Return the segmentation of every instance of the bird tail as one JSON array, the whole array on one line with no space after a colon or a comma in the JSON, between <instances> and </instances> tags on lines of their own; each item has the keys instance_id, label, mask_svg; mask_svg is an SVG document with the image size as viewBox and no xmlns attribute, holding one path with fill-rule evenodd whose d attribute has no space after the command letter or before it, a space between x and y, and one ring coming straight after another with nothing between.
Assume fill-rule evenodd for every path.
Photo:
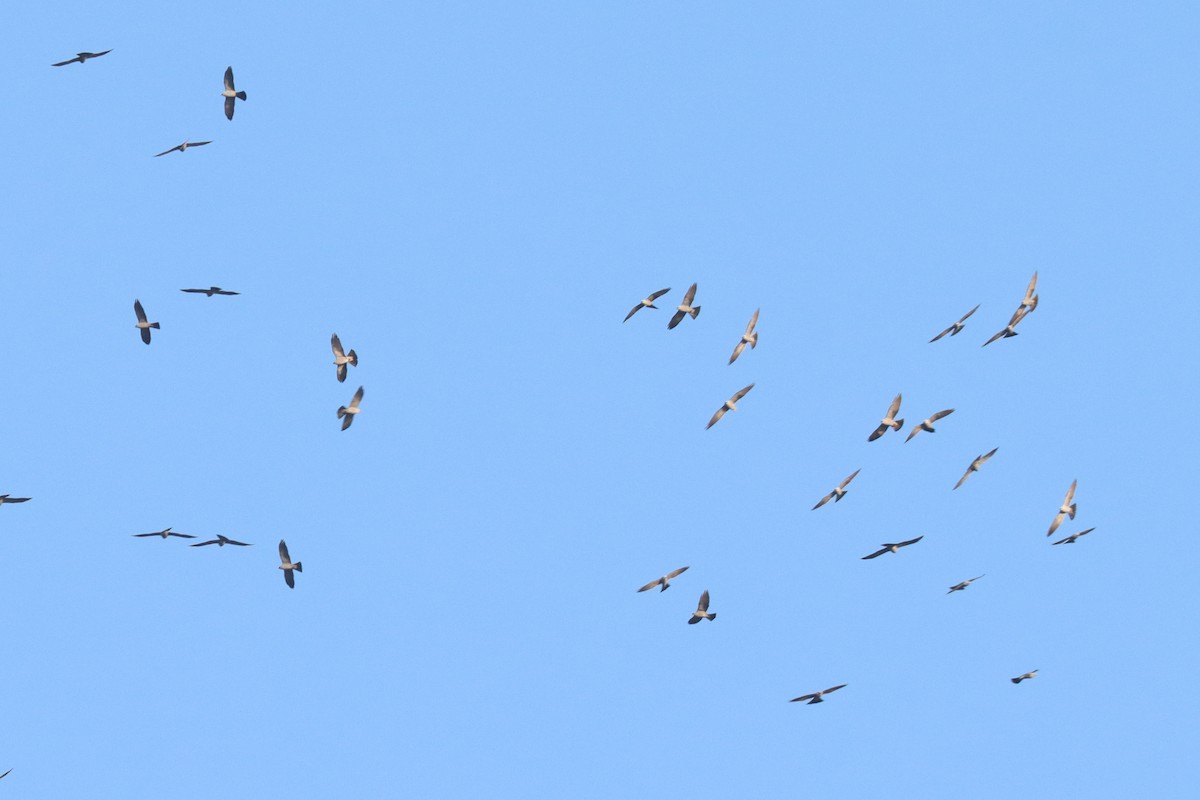
<instances>
[{"instance_id":1,"label":"bird tail","mask_svg":"<svg viewBox=\"0 0 1200 800\"><path fill-rule=\"evenodd\" d=\"M152 322L154 323L150 323L150 328L156 329L160 329L160 323L156 322Z\"/></svg>"},{"instance_id":2,"label":"bird tail","mask_svg":"<svg viewBox=\"0 0 1200 800\"><path fill-rule=\"evenodd\" d=\"M693 319L697 318L700 312L701 308L699 305L691 309L690 314Z\"/></svg>"},{"instance_id":3,"label":"bird tail","mask_svg":"<svg viewBox=\"0 0 1200 800\"><path fill-rule=\"evenodd\" d=\"M902 418L895 421L892 426L892 430L900 431L904 424L904 419Z\"/></svg>"},{"instance_id":4,"label":"bird tail","mask_svg":"<svg viewBox=\"0 0 1200 800\"><path fill-rule=\"evenodd\" d=\"M717 616L717 615L714 611L713 613L709 613L707 618L711 621L715 620Z\"/></svg>"},{"instance_id":5,"label":"bird tail","mask_svg":"<svg viewBox=\"0 0 1200 800\"><path fill-rule=\"evenodd\" d=\"M337 418L340 419L344 417L346 413L346 406L340 406L337 412Z\"/></svg>"},{"instance_id":6,"label":"bird tail","mask_svg":"<svg viewBox=\"0 0 1200 800\"><path fill-rule=\"evenodd\" d=\"M352 348L347 354L348 359L350 364L357 367L358 362L358 358L355 351Z\"/></svg>"},{"instance_id":7,"label":"bird tail","mask_svg":"<svg viewBox=\"0 0 1200 800\"><path fill-rule=\"evenodd\" d=\"M660 593L666 590L670 585L669 583L665 583L661 586L660 591Z\"/></svg>"},{"instance_id":8,"label":"bird tail","mask_svg":"<svg viewBox=\"0 0 1200 800\"><path fill-rule=\"evenodd\" d=\"M234 95L238 98L244 101L248 98L245 91L239 91Z\"/></svg>"},{"instance_id":9,"label":"bird tail","mask_svg":"<svg viewBox=\"0 0 1200 800\"><path fill-rule=\"evenodd\" d=\"M1077 504L1072 503L1070 507L1069 514L1070 519L1074 520L1076 512Z\"/></svg>"},{"instance_id":10,"label":"bird tail","mask_svg":"<svg viewBox=\"0 0 1200 800\"><path fill-rule=\"evenodd\" d=\"M301 562L297 562L294 566L295 571L299 572L303 571Z\"/></svg>"},{"instance_id":11,"label":"bird tail","mask_svg":"<svg viewBox=\"0 0 1200 800\"><path fill-rule=\"evenodd\" d=\"M749 343L753 350L755 348L758 340L758 332L756 331L751 335Z\"/></svg>"}]
</instances>

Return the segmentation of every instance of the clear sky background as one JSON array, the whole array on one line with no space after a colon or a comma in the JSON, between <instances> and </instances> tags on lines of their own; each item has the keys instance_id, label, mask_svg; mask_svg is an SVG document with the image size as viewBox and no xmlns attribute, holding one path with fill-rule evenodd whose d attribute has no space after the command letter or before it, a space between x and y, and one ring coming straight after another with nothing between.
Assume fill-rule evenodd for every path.
<instances>
[{"instance_id":1,"label":"clear sky background","mask_svg":"<svg viewBox=\"0 0 1200 800\"><path fill-rule=\"evenodd\" d=\"M6 122L0 129L6 378L1 389L0 491L34 500L0 508L0 613L4 633L0 789L17 798L638 797L1183 797L1195 784L1197 677L1194 496L1200 12L1190 3L479 2L171 5L67 2L6 9ZM1072 479L1080 512L1058 535L1097 527L1076 545L1053 547L1045 532ZM1006 323L1036 269L1041 303L1014 338L979 347ZM240 550L130 537L165 527L255 543ZM670 310L695 280L703 313L668 332ZM898 391L906 431L865 441ZM227 65L249 97L227 122L219 93ZM328 340L334 330L361 361L339 385ZM728 367L728 355L757 307L761 345ZM276 567L280 537L306 568L289 591ZM163 326L147 348L134 330L134 298ZM703 426L726 398L751 381L757 387L711 431ZM343 433L334 413L362 384L362 415ZM837 482L861 467L844 501L809 511ZM635 588L683 564L691 567L662 595ZM956 413L905 445L909 426L947 406ZM659 309L620 321L638 299L670 285ZM957 491L950 490L972 459L996 446L999 453ZM860 561L882 542L926 537L898 554ZM786 701L842 682L849 686L815 707ZM685 624L705 588L717 621ZM243 294L209 299L178 290L216 284ZM980 303L958 337L927 340ZM103 59L51 69L78 51L110 49ZM212 145L152 159L187 138ZM983 574L967 591L946 596L949 585Z\"/></svg>"}]
</instances>

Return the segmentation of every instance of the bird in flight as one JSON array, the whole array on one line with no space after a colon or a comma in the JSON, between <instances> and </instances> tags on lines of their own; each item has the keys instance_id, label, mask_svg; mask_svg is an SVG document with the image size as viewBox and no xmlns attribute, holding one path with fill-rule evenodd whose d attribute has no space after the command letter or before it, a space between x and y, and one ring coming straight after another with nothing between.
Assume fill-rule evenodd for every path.
<instances>
[{"instance_id":1,"label":"bird in flight","mask_svg":"<svg viewBox=\"0 0 1200 800\"><path fill-rule=\"evenodd\" d=\"M338 335L334 333L331 339L331 345L335 359L334 363L337 369L337 378L339 382L344 382L347 374L347 364L357 367L358 357L352 348L347 355L344 351Z\"/></svg>"},{"instance_id":2,"label":"bird in flight","mask_svg":"<svg viewBox=\"0 0 1200 800\"><path fill-rule=\"evenodd\" d=\"M953 337L964 328L964 323L981 306L977 305L963 316L956 322L938 334L929 341L931 343L936 341L948 334Z\"/></svg>"},{"instance_id":3,"label":"bird in flight","mask_svg":"<svg viewBox=\"0 0 1200 800\"><path fill-rule=\"evenodd\" d=\"M697 289L697 283L693 283L685 294L682 304L678 306L676 312L668 323L668 329L672 329L678 325L686 315L690 315L694 319L699 315L701 306L692 306Z\"/></svg>"},{"instance_id":4,"label":"bird in flight","mask_svg":"<svg viewBox=\"0 0 1200 800\"><path fill-rule=\"evenodd\" d=\"M634 314L643 308L648 308L657 309L653 302L659 297L669 292L671 287L669 287L653 293L633 307L622 322L627 322Z\"/></svg>"},{"instance_id":5,"label":"bird in flight","mask_svg":"<svg viewBox=\"0 0 1200 800\"><path fill-rule=\"evenodd\" d=\"M1022 675L1017 677L1011 678L1012 683L1017 684L1024 680L1034 678L1039 670L1035 670L1025 673Z\"/></svg>"},{"instance_id":6,"label":"bird in flight","mask_svg":"<svg viewBox=\"0 0 1200 800\"><path fill-rule=\"evenodd\" d=\"M285 541L281 539L279 546L279 553L282 564L277 568L283 570L285 581L289 588L294 588L294 576L293 571L302 572L302 563L298 562L292 563Z\"/></svg>"},{"instance_id":7,"label":"bird in flight","mask_svg":"<svg viewBox=\"0 0 1200 800\"><path fill-rule=\"evenodd\" d=\"M230 65L224 73L224 90L221 94L225 98L224 103L224 109L227 120L233 120L236 98L245 101L247 97L246 93L235 89L232 67Z\"/></svg>"},{"instance_id":8,"label":"bird in flight","mask_svg":"<svg viewBox=\"0 0 1200 800\"><path fill-rule=\"evenodd\" d=\"M185 538L189 539L198 538L195 536L173 532L171 528L169 527L161 531L148 533L134 534L134 538L141 538L158 536L164 539L171 537Z\"/></svg>"},{"instance_id":9,"label":"bird in flight","mask_svg":"<svg viewBox=\"0 0 1200 800\"><path fill-rule=\"evenodd\" d=\"M12 768L11 768L2 774L0 774L0 779L1 779L7 776L12 770Z\"/></svg>"},{"instance_id":10,"label":"bird in flight","mask_svg":"<svg viewBox=\"0 0 1200 800\"><path fill-rule=\"evenodd\" d=\"M986 575L982 575L959 583L949 588L948 594L964 590L973 582L985 576Z\"/></svg>"},{"instance_id":11,"label":"bird in flight","mask_svg":"<svg viewBox=\"0 0 1200 800\"><path fill-rule=\"evenodd\" d=\"M759 315L759 309L756 309L749 322L744 333L735 348L730 358L728 363L731 364L739 357L748 343L752 349L756 348L758 335L755 329Z\"/></svg>"},{"instance_id":12,"label":"bird in flight","mask_svg":"<svg viewBox=\"0 0 1200 800\"><path fill-rule=\"evenodd\" d=\"M669 581L689 569L688 565L665 574L666 575L648 583L636 591L640 592L644 592L661 585L660 592L665 591L670 585Z\"/></svg>"},{"instance_id":13,"label":"bird in flight","mask_svg":"<svg viewBox=\"0 0 1200 800\"><path fill-rule=\"evenodd\" d=\"M981 466L997 452L998 448L993 448L990 452L976 457L971 463L964 474L953 488L955 490L960 487L971 474L978 471Z\"/></svg>"},{"instance_id":14,"label":"bird in flight","mask_svg":"<svg viewBox=\"0 0 1200 800\"><path fill-rule=\"evenodd\" d=\"M840 501L847 493L846 486L861 472L861 468L847 477L835 488L828 494L821 499L811 510L816 510L832 499L835 503Z\"/></svg>"},{"instance_id":15,"label":"bird in flight","mask_svg":"<svg viewBox=\"0 0 1200 800\"><path fill-rule=\"evenodd\" d=\"M1074 543L1078 538L1087 534L1095 530L1095 528L1093 527L1068 536L1051 544L1056 545Z\"/></svg>"},{"instance_id":16,"label":"bird in flight","mask_svg":"<svg viewBox=\"0 0 1200 800\"><path fill-rule=\"evenodd\" d=\"M1051 524L1047 534L1048 537L1053 534L1067 517L1073 520L1075 518L1077 505L1073 502L1077 481L1073 481L1066 494L1065 498Z\"/></svg>"},{"instance_id":17,"label":"bird in flight","mask_svg":"<svg viewBox=\"0 0 1200 800\"><path fill-rule=\"evenodd\" d=\"M897 553L899 549L913 544L921 540L924 536L920 536L913 539L897 543L885 543L881 545L881 549L867 556L861 558L861 560L873 559L885 553Z\"/></svg>"},{"instance_id":18,"label":"bird in flight","mask_svg":"<svg viewBox=\"0 0 1200 800\"><path fill-rule=\"evenodd\" d=\"M193 142L186 141L179 145L168 150L155 155L154 157L159 157L175 151L185 152L187 148L206 145L212 142L211 141Z\"/></svg>"},{"instance_id":19,"label":"bird in flight","mask_svg":"<svg viewBox=\"0 0 1200 800\"><path fill-rule=\"evenodd\" d=\"M986 346L999 339L1004 338L1010 338L1018 335L1015 329L1017 324L1021 322L1027 314L1030 309L1023 305L1015 311L1008 324L1005 328L995 334L981 346Z\"/></svg>"},{"instance_id":20,"label":"bird in flight","mask_svg":"<svg viewBox=\"0 0 1200 800\"><path fill-rule=\"evenodd\" d=\"M110 49L99 53L83 52L78 53L76 57L65 61L52 64L55 68L77 62L82 64L87 60L105 55L113 51Z\"/></svg>"},{"instance_id":21,"label":"bird in flight","mask_svg":"<svg viewBox=\"0 0 1200 800\"><path fill-rule=\"evenodd\" d=\"M190 545L190 546L195 547L205 546L215 544L221 547L227 545L225 544L239 546L252 546L249 544L230 539L222 535L218 535L216 539Z\"/></svg>"},{"instance_id":22,"label":"bird in flight","mask_svg":"<svg viewBox=\"0 0 1200 800\"><path fill-rule=\"evenodd\" d=\"M846 686L846 684L841 684L815 693L807 694L793 699L788 702L800 702L807 701L807 704L814 704L824 702L824 695L835 691Z\"/></svg>"},{"instance_id":23,"label":"bird in flight","mask_svg":"<svg viewBox=\"0 0 1200 800\"><path fill-rule=\"evenodd\" d=\"M32 498L26 497L20 497L14 498L7 494L0 495L0 505L7 503L21 503L26 502Z\"/></svg>"},{"instance_id":24,"label":"bird in flight","mask_svg":"<svg viewBox=\"0 0 1200 800\"><path fill-rule=\"evenodd\" d=\"M905 441L909 441L921 431L935 432L933 423L953 413L955 409L951 408L937 412L912 428Z\"/></svg>"},{"instance_id":25,"label":"bird in flight","mask_svg":"<svg viewBox=\"0 0 1200 800\"><path fill-rule=\"evenodd\" d=\"M1029 284L1023 300L1018 310L1024 309L1028 312L1032 312L1036 309L1038 302L1038 296L1036 293L1036 288L1039 274L1035 271Z\"/></svg>"},{"instance_id":26,"label":"bird in flight","mask_svg":"<svg viewBox=\"0 0 1200 800\"><path fill-rule=\"evenodd\" d=\"M714 414L707 425L706 429L710 428L723 417L726 412L736 410L736 404L756 385L752 383L736 393L719 408Z\"/></svg>"},{"instance_id":27,"label":"bird in flight","mask_svg":"<svg viewBox=\"0 0 1200 800\"><path fill-rule=\"evenodd\" d=\"M363 396L363 388L361 385L354 395L349 406L342 406L338 408L337 417L343 420L341 430L345 430L350 426L355 415L360 413L359 406Z\"/></svg>"},{"instance_id":28,"label":"bird in flight","mask_svg":"<svg viewBox=\"0 0 1200 800\"><path fill-rule=\"evenodd\" d=\"M897 431L901 429L904 423L904 418L895 418L900 408L902 398L902 394L897 394L889 407L885 417L881 421L878 427L868 436L868 441L874 441L883 436L886 430L890 428Z\"/></svg>"},{"instance_id":29,"label":"bird in flight","mask_svg":"<svg viewBox=\"0 0 1200 800\"><path fill-rule=\"evenodd\" d=\"M148 345L151 343L151 336L150 329L160 329L160 322L148 322L147 317L139 300L135 299L134 308L136 317L138 321L135 327L139 329L142 341Z\"/></svg>"},{"instance_id":30,"label":"bird in flight","mask_svg":"<svg viewBox=\"0 0 1200 800\"><path fill-rule=\"evenodd\" d=\"M715 612L712 613L708 612L709 604L709 593L706 589L700 597L697 609L689 619L687 624L695 624L703 619L714 620L717 616Z\"/></svg>"},{"instance_id":31,"label":"bird in flight","mask_svg":"<svg viewBox=\"0 0 1200 800\"><path fill-rule=\"evenodd\" d=\"M204 294L209 297L216 295L234 296L239 294L239 292L224 290L219 287L213 286L207 289L197 288L180 289L180 291L187 293L197 293Z\"/></svg>"}]
</instances>

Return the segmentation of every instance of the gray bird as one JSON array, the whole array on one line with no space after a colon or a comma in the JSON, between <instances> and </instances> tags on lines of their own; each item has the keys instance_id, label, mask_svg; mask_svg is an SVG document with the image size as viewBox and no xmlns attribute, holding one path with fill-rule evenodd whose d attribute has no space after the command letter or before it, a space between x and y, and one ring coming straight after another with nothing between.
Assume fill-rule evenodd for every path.
<instances>
[{"instance_id":1,"label":"gray bird","mask_svg":"<svg viewBox=\"0 0 1200 800\"><path fill-rule=\"evenodd\" d=\"M709 593L706 589L700 597L697 609L689 619L687 624L695 624L703 619L714 620L717 616L715 612L711 613L708 612L709 602Z\"/></svg>"},{"instance_id":2,"label":"gray bird","mask_svg":"<svg viewBox=\"0 0 1200 800\"><path fill-rule=\"evenodd\" d=\"M1008 324L1005 328L995 334L981 346L986 346L999 339L1004 338L1009 338L1019 335L1015 329L1017 324L1022 321L1029 311L1028 307L1022 306L1015 311Z\"/></svg>"},{"instance_id":3,"label":"gray bird","mask_svg":"<svg viewBox=\"0 0 1200 800\"><path fill-rule=\"evenodd\" d=\"M1075 518L1077 505L1073 502L1077 481L1073 481L1069 488L1064 500L1052 522L1048 531L1047 536L1052 535L1058 528L1067 516L1072 520Z\"/></svg>"},{"instance_id":4,"label":"gray bird","mask_svg":"<svg viewBox=\"0 0 1200 800\"><path fill-rule=\"evenodd\" d=\"M28 501L32 498L26 497L12 497L7 494L0 495L0 505L7 503L23 503Z\"/></svg>"},{"instance_id":5,"label":"gray bird","mask_svg":"<svg viewBox=\"0 0 1200 800\"><path fill-rule=\"evenodd\" d=\"M160 322L148 322L147 317L139 300L135 299L134 308L138 323L134 326L139 329L142 341L148 345L151 343L151 336L150 329L160 329Z\"/></svg>"},{"instance_id":6,"label":"gray bird","mask_svg":"<svg viewBox=\"0 0 1200 800\"><path fill-rule=\"evenodd\" d=\"M137 534L131 535L137 538L153 537L156 536L166 539L169 537L174 537L190 539L197 538L196 536L173 532L172 529L169 527L161 531L148 533Z\"/></svg>"},{"instance_id":7,"label":"gray bird","mask_svg":"<svg viewBox=\"0 0 1200 800\"><path fill-rule=\"evenodd\" d=\"M935 342L941 338L948 334L953 337L964 328L964 322L981 306L977 305L963 316L955 323L931 339L930 343Z\"/></svg>"},{"instance_id":8,"label":"gray bird","mask_svg":"<svg viewBox=\"0 0 1200 800\"><path fill-rule=\"evenodd\" d=\"M92 58L96 58L112 52L111 48L110 50L99 52L100 53L82 52L78 53L76 57L65 61L52 64L55 68L77 62L81 64Z\"/></svg>"},{"instance_id":9,"label":"gray bird","mask_svg":"<svg viewBox=\"0 0 1200 800\"><path fill-rule=\"evenodd\" d=\"M951 408L937 412L912 428L905 441L907 442L923 430L933 433L935 430L933 423L953 413L955 409Z\"/></svg>"},{"instance_id":10,"label":"gray bird","mask_svg":"<svg viewBox=\"0 0 1200 800\"><path fill-rule=\"evenodd\" d=\"M998 448L994 448L986 454L976 457L969 466L964 474L953 488L955 490L960 487L971 474L978 471L981 466L997 452Z\"/></svg>"},{"instance_id":11,"label":"gray bird","mask_svg":"<svg viewBox=\"0 0 1200 800\"><path fill-rule=\"evenodd\" d=\"M807 704L814 704L824 702L823 695L836 691L841 688L844 688L848 684L841 684L815 693L807 694L793 699L788 702L800 702L807 701Z\"/></svg>"},{"instance_id":12,"label":"gray bird","mask_svg":"<svg viewBox=\"0 0 1200 800\"><path fill-rule=\"evenodd\" d=\"M344 352L343 347L337 334L333 333L331 340L331 345L335 359L334 363L337 369L337 380L343 383L347 375L347 364L357 367L358 357L352 348L348 354Z\"/></svg>"},{"instance_id":13,"label":"gray bird","mask_svg":"<svg viewBox=\"0 0 1200 800\"><path fill-rule=\"evenodd\" d=\"M859 469L847 477L835 488L828 494L821 499L811 510L815 510L826 504L829 500L833 499L835 503L840 501L847 493L846 487L859 473L862 469Z\"/></svg>"},{"instance_id":14,"label":"gray bird","mask_svg":"<svg viewBox=\"0 0 1200 800\"><path fill-rule=\"evenodd\" d=\"M233 120L236 98L245 101L247 97L246 93L235 89L232 67L230 65L225 72L224 77L224 90L221 94L224 98L224 109L227 120Z\"/></svg>"},{"instance_id":15,"label":"gray bird","mask_svg":"<svg viewBox=\"0 0 1200 800\"><path fill-rule=\"evenodd\" d=\"M660 593L670 587L669 581L689 569L687 565L669 573L645 585L636 591L640 592L644 592L661 585Z\"/></svg>"},{"instance_id":16,"label":"gray bird","mask_svg":"<svg viewBox=\"0 0 1200 800\"><path fill-rule=\"evenodd\" d=\"M292 563L285 541L281 539L279 546L279 553L282 564L277 568L283 570L285 581L289 588L294 588L294 578L293 571L298 572L302 572L302 563L298 562Z\"/></svg>"},{"instance_id":17,"label":"gray bird","mask_svg":"<svg viewBox=\"0 0 1200 800\"><path fill-rule=\"evenodd\" d=\"M195 288L181 289L180 291L187 293L197 293L204 294L209 297L216 295L234 296L239 294L239 292L224 290L219 287L213 286L207 289Z\"/></svg>"},{"instance_id":18,"label":"gray bird","mask_svg":"<svg viewBox=\"0 0 1200 800\"><path fill-rule=\"evenodd\" d=\"M1094 527L1079 532L1052 543L1052 545L1056 545L1074 543L1079 538L1095 530Z\"/></svg>"},{"instance_id":19,"label":"gray bird","mask_svg":"<svg viewBox=\"0 0 1200 800\"><path fill-rule=\"evenodd\" d=\"M948 594L964 590L973 582L985 576L986 575L982 575L959 583L949 588Z\"/></svg>"},{"instance_id":20,"label":"gray bird","mask_svg":"<svg viewBox=\"0 0 1200 800\"><path fill-rule=\"evenodd\" d=\"M1036 309L1038 302L1038 296L1036 293L1036 288L1039 274L1035 271L1028 286L1020 307L1026 309L1028 313Z\"/></svg>"},{"instance_id":21,"label":"gray bird","mask_svg":"<svg viewBox=\"0 0 1200 800\"><path fill-rule=\"evenodd\" d=\"M251 546L250 544L230 539L222 535L218 535L216 539L190 545L190 546L195 547L205 546L215 544L221 547L226 545L245 546Z\"/></svg>"},{"instance_id":22,"label":"gray bird","mask_svg":"<svg viewBox=\"0 0 1200 800\"><path fill-rule=\"evenodd\" d=\"M187 148L202 146L211 143L211 139L210 141L194 142L186 141L179 145L168 150L155 155L154 157L159 157L175 151L185 152Z\"/></svg>"},{"instance_id":23,"label":"gray bird","mask_svg":"<svg viewBox=\"0 0 1200 800\"><path fill-rule=\"evenodd\" d=\"M714 414L708 423L706 429L710 428L723 417L726 412L736 410L736 404L756 385L752 383L739 391L723 404Z\"/></svg>"},{"instance_id":24,"label":"gray bird","mask_svg":"<svg viewBox=\"0 0 1200 800\"><path fill-rule=\"evenodd\" d=\"M363 396L363 388L361 385L354 395L349 406L342 406L338 408L337 417L343 420L341 430L346 430L351 424L354 417L360 413L359 406Z\"/></svg>"},{"instance_id":25,"label":"gray bird","mask_svg":"<svg viewBox=\"0 0 1200 800\"><path fill-rule=\"evenodd\" d=\"M1 779L7 776L12 770L12 768L11 768L2 774L0 774L0 779Z\"/></svg>"},{"instance_id":26,"label":"gray bird","mask_svg":"<svg viewBox=\"0 0 1200 800\"><path fill-rule=\"evenodd\" d=\"M902 401L902 395L898 394L894 399L889 407L885 417L881 421L878 427L868 436L868 441L874 441L880 438L890 428L897 431L901 430L904 423L904 418L895 418L898 412Z\"/></svg>"},{"instance_id":27,"label":"gray bird","mask_svg":"<svg viewBox=\"0 0 1200 800\"><path fill-rule=\"evenodd\" d=\"M921 540L924 536L920 536L913 539L897 543L885 543L881 545L881 549L867 556L861 558L861 560L873 559L885 553L897 553L899 549L913 544Z\"/></svg>"},{"instance_id":28,"label":"gray bird","mask_svg":"<svg viewBox=\"0 0 1200 800\"><path fill-rule=\"evenodd\" d=\"M634 314L643 308L657 309L653 302L659 297L669 292L671 287L669 287L653 293L641 301L628 313L623 322L627 322Z\"/></svg>"},{"instance_id":29,"label":"gray bird","mask_svg":"<svg viewBox=\"0 0 1200 800\"><path fill-rule=\"evenodd\" d=\"M1034 678L1039 670L1035 670L1025 673L1022 675L1011 679L1012 683L1017 684L1024 680Z\"/></svg>"},{"instance_id":30,"label":"gray bird","mask_svg":"<svg viewBox=\"0 0 1200 800\"><path fill-rule=\"evenodd\" d=\"M694 319L699 315L701 307L698 305L692 306L697 289L697 283L693 283L685 294L682 304L678 306L676 312L668 323L668 328L672 329L678 325L686 315L690 315Z\"/></svg>"},{"instance_id":31,"label":"gray bird","mask_svg":"<svg viewBox=\"0 0 1200 800\"><path fill-rule=\"evenodd\" d=\"M749 322L739 342L735 347L728 363L731 364L739 357L748 343L752 349L756 349L758 335L755 329L759 314L759 309L756 309Z\"/></svg>"}]
</instances>

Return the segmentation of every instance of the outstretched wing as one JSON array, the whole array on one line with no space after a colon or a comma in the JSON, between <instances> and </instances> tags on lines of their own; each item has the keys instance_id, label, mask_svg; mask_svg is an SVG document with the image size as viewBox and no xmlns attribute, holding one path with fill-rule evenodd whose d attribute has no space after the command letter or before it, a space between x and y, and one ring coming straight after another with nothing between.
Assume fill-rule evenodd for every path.
<instances>
[{"instance_id":1,"label":"outstretched wing","mask_svg":"<svg viewBox=\"0 0 1200 800\"><path fill-rule=\"evenodd\" d=\"M923 539L923 535L910 540L904 541L895 546L899 547L903 547L908 546L917 542Z\"/></svg>"},{"instance_id":2,"label":"outstretched wing","mask_svg":"<svg viewBox=\"0 0 1200 800\"><path fill-rule=\"evenodd\" d=\"M815 510L821 507L831 500L835 495L835 493L831 492L823 497L817 504L813 506L811 510Z\"/></svg>"},{"instance_id":3,"label":"outstretched wing","mask_svg":"<svg viewBox=\"0 0 1200 800\"><path fill-rule=\"evenodd\" d=\"M710 601L708 590L705 590L700 597L697 610L700 612L707 612Z\"/></svg>"},{"instance_id":4,"label":"outstretched wing","mask_svg":"<svg viewBox=\"0 0 1200 800\"><path fill-rule=\"evenodd\" d=\"M668 329L672 329L677 326L682 319L686 316L685 312L681 311L677 311L672 317L668 324Z\"/></svg>"},{"instance_id":5,"label":"outstretched wing","mask_svg":"<svg viewBox=\"0 0 1200 800\"><path fill-rule=\"evenodd\" d=\"M233 71L231 66L227 68L224 74L224 86L226 90L234 91L235 89Z\"/></svg>"},{"instance_id":6,"label":"outstretched wing","mask_svg":"<svg viewBox=\"0 0 1200 800\"><path fill-rule=\"evenodd\" d=\"M746 344L744 340L741 340L735 347L727 364L732 364L740 355L744 349Z\"/></svg>"},{"instance_id":7,"label":"outstretched wing","mask_svg":"<svg viewBox=\"0 0 1200 800\"><path fill-rule=\"evenodd\" d=\"M331 344L334 355L339 358L344 357L344 351L340 339L336 333L334 333L331 338Z\"/></svg>"},{"instance_id":8,"label":"outstretched wing","mask_svg":"<svg viewBox=\"0 0 1200 800\"><path fill-rule=\"evenodd\" d=\"M727 410L726 406L723 404L714 414L706 426L706 430L710 428L723 417Z\"/></svg>"},{"instance_id":9,"label":"outstretched wing","mask_svg":"<svg viewBox=\"0 0 1200 800\"><path fill-rule=\"evenodd\" d=\"M731 402L735 403L739 401L756 385L752 383L739 391L731 398Z\"/></svg>"},{"instance_id":10,"label":"outstretched wing","mask_svg":"<svg viewBox=\"0 0 1200 800\"><path fill-rule=\"evenodd\" d=\"M929 418L929 422L934 422L949 415L954 412L955 409L951 408L937 412Z\"/></svg>"},{"instance_id":11,"label":"outstretched wing","mask_svg":"<svg viewBox=\"0 0 1200 800\"><path fill-rule=\"evenodd\" d=\"M662 296L671 291L670 287L657 291L648 296L648 300L652 302L658 298Z\"/></svg>"},{"instance_id":12,"label":"outstretched wing","mask_svg":"<svg viewBox=\"0 0 1200 800\"><path fill-rule=\"evenodd\" d=\"M814 693L812 694L807 694L793 699L788 702L801 702L813 699L819 696Z\"/></svg>"},{"instance_id":13,"label":"outstretched wing","mask_svg":"<svg viewBox=\"0 0 1200 800\"><path fill-rule=\"evenodd\" d=\"M867 441L874 441L881 437L886 431L890 427L884 424L880 424L875 431L870 434Z\"/></svg>"},{"instance_id":14,"label":"outstretched wing","mask_svg":"<svg viewBox=\"0 0 1200 800\"><path fill-rule=\"evenodd\" d=\"M235 103L235 97L226 97L224 100L224 112L228 120L232 120L234 115Z\"/></svg>"},{"instance_id":15,"label":"outstretched wing","mask_svg":"<svg viewBox=\"0 0 1200 800\"><path fill-rule=\"evenodd\" d=\"M290 564L291 562L290 556L285 541L281 539L278 549L282 564Z\"/></svg>"},{"instance_id":16,"label":"outstretched wing","mask_svg":"<svg viewBox=\"0 0 1200 800\"><path fill-rule=\"evenodd\" d=\"M842 481L838 488L844 489L857 475L861 471L861 467L860 469L856 470Z\"/></svg>"},{"instance_id":17,"label":"outstretched wing","mask_svg":"<svg viewBox=\"0 0 1200 800\"><path fill-rule=\"evenodd\" d=\"M929 343L935 342L949 333L955 329L954 324L941 332L931 339Z\"/></svg>"},{"instance_id":18,"label":"outstretched wing","mask_svg":"<svg viewBox=\"0 0 1200 800\"><path fill-rule=\"evenodd\" d=\"M885 553L889 552L890 548L884 547L879 550L867 556L864 557L860 560L866 560L873 559Z\"/></svg>"},{"instance_id":19,"label":"outstretched wing","mask_svg":"<svg viewBox=\"0 0 1200 800\"><path fill-rule=\"evenodd\" d=\"M689 566L684 566L668 573L665 577L668 580L672 579L676 577L689 569Z\"/></svg>"},{"instance_id":20,"label":"outstretched wing","mask_svg":"<svg viewBox=\"0 0 1200 800\"><path fill-rule=\"evenodd\" d=\"M977 305L963 316L960 318L959 323L960 324L966 321L969 317L973 315L980 306Z\"/></svg>"},{"instance_id":21,"label":"outstretched wing","mask_svg":"<svg viewBox=\"0 0 1200 800\"><path fill-rule=\"evenodd\" d=\"M746 328L745 334L748 335L752 333L755 327L759 317L760 309L756 309L749 322Z\"/></svg>"},{"instance_id":22,"label":"outstretched wing","mask_svg":"<svg viewBox=\"0 0 1200 800\"><path fill-rule=\"evenodd\" d=\"M1070 505L1073 499L1075 492L1077 484L1077 480L1073 480L1073 481L1065 497L1063 505Z\"/></svg>"},{"instance_id":23,"label":"outstretched wing","mask_svg":"<svg viewBox=\"0 0 1200 800\"><path fill-rule=\"evenodd\" d=\"M135 314L139 322L147 322L147 317L139 300L135 299L134 306Z\"/></svg>"},{"instance_id":24,"label":"outstretched wing","mask_svg":"<svg viewBox=\"0 0 1200 800\"><path fill-rule=\"evenodd\" d=\"M358 408L363 398L364 387L360 386L354 395L351 401L350 406L352 408Z\"/></svg>"},{"instance_id":25,"label":"outstretched wing","mask_svg":"<svg viewBox=\"0 0 1200 800\"><path fill-rule=\"evenodd\" d=\"M693 283L686 292L682 304L685 305L690 306L694 299L697 289L698 283Z\"/></svg>"}]
</instances>

